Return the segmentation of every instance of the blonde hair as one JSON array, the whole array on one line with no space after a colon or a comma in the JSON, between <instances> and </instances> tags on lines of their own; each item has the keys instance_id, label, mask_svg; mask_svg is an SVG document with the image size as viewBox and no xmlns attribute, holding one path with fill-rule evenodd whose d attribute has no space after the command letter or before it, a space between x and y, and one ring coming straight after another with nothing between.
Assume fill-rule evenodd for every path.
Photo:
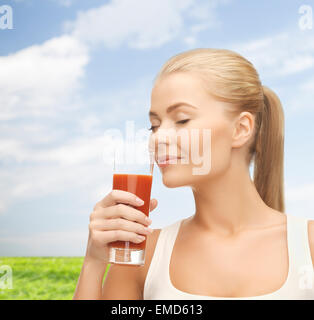
<instances>
[{"instance_id":1,"label":"blonde hair","mask_svg":"<svg viewBox=\"0 0 314 320\"><path fill-rule=\"evenodd\" d=\"M257 72L252 63L237 53L226 49L199 48L186 51L178 54L172 57L164 64L154 80L154 84L168 74L175 72L187 72L196 74L203 79L206 90L217 99L223 101L231 103L234 108L233 110L227 110L229 115L234 115L244 111L248 111L255 115L254 134L248 151L247 160L249 165L254 158L254 183L258 192L265 203L270 207L283 213L285 209L284 201L283 180L284 169L283 165L284 147L284 115L282 106L279 98L272 90L267 87L262 85Z\"/></svg>"}]
</instances>

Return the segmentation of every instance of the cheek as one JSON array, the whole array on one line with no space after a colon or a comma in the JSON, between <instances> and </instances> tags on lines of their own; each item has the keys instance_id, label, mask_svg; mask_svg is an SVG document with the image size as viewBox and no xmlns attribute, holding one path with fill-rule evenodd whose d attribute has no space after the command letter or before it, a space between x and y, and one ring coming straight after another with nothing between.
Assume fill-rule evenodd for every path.
<instances>
[{"instance_id":1,"label":"cheek","mask_svg":"<svg viewBox=\"0 0 314 320\"><path fill-rule=\"evenodd\" d=\"M231 148L231 137L229 133L228 128L223 126L219 126L221 127L216 127L211 129L211 146L212 154L215 158L221 156L230 154Z\"/></svg>"},{"instance_id":2,"label":"cheek","mask_svg":"<svg viewBox=\"0 0 314 320\"><path fill-rule=\"evenodd\" d=\"M225 171L228 166L229 166L231 153L231 139L230 126L220 124L210 127L204 127L207 131L198 127L194 134L189 130L189 136L188 143L181 143L180 138L178 138L178 145L183 155L188 155L188 164L179 164L162 170L163 182L164 185L170 188L181 186L193 185L193 184L201 181L204 177L217 175ZM203 162L209 162L209 170L205 169L208 167ZM198 174L195 174L195 169L197 169Z\"/></svg>"},{"instance_id":3,"label":"cheek","mask_svg":"<svg viewBox=\"0 0 314 320\"><path fill-rule=\"evenodd\" d=\"M191 138L190 151L190 166L189 164L190 174L197 178L201 178L201 176L214 175L225 170L229 166L231 151L231 139L230 126L219 123L219 125L213 125L204 129L200 129L198 134L197 139L193 139L193 134L189 137ZM194 171L199 173L193 175L193 167L198 169Z\"/></svg>"},{"instance_id":4,"label":"cheek","mask_svg":"<svg viewBox=\"0 0 314 320\"><path fill-rule=\"evenodd\" d=\"M211 161L211 174L215 174L222 171L227 168L230 162L231 150L231 136L229 131L230 127L219 125L221 126L212 127L211 132L211 141L210 145Z\"/></svg>"}]
</instances>

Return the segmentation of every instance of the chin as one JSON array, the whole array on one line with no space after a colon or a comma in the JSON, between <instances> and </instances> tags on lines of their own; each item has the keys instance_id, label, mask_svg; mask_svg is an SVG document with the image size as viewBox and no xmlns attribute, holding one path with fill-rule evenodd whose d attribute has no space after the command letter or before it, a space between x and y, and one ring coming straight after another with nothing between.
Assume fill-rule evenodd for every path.
<instances>
[{"instance_id":1,"label":"chin","mask_svg":"<svg viewBox=\"0 0 314 320\"><path fill-rule=\"evenodd\" d=\"M164 185L169 188L174 188L186 186L191 182L189 178L190 177L184 178L184 174L177 172L179 171L173 170L168 170L167 172L167 169L163 172L162 173L162 180Z\"/></svg>"}]
</instances>

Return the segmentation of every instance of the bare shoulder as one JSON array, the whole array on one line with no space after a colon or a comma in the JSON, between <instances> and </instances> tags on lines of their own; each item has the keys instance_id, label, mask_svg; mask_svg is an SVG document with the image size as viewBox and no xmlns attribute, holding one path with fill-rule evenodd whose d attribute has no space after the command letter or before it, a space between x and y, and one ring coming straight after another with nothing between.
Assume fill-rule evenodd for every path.
<instances>
[{"instance_id":1,"label":"bare shoulder","mask_svg":"<svg viewBox=\"0 0 314 320\"><path fill-rule=\"evenodd\" d=\"M314 220L308 220L308 232L309 242L311 254L313 266L314 268Z\"/></svg>"},{"instance_id":2,"label":"bare shoulder","mask_svg":"<svg viewBox=\"0 0 314 320\"><path fill-rule=\"evenodd\" d=\"M144 266L127 266L116 264L111 264L109 269L106 275L102 288L102 299L107 300L143 300L143 295L144 285L147 273L161 229L153 229L153 233L146 236L145 262Z\"/></svg>"}]
</instances>

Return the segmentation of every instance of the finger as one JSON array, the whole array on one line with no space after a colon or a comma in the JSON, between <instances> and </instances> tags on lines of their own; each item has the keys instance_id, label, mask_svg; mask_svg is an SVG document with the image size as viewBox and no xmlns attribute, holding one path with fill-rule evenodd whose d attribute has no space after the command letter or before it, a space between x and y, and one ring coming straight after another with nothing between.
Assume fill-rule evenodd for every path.
<instances>
[{"instance_id":1,"label":"finger","mask_svg":"<svg viewBox=\"0 0 314 320\"><path fill-rule=\"evenodd\" d=\"M150 203L150 207L149 211L152 211L157 207L158 203L157 199L151 199Z\"/></svg>"},{"instance_id":2,"label":"finger","mask_svg":"<svg viewBox=\"0 0 314 320\"><path fill-rule=\"evenodd\" d=\"M122 241L131 241L136 243L140 243L146 239L146 236L135 234L137 233L121 230L112 230L104 232L100 231L96 231L97 238L101 241L99 242L106 244L115 241L119 240Z\"/></svg>"},{"instance_id":3,"label":"finger","mask_svg":"<svg viewBox=\"0 0 314 320\"><path fill-rule=\"evenodd\" d=\"M94 208L94 209L100 207L106 207L115 205L119 203L129 204L135 206L142 206L144 202L138 202L137 199L138 199L142 200L134 194L123 190L113 189L108 195L98 202L96 204Z\"/></svg>"},{"instance_id":4,"label":"finger","mask_svg":"<svg viewBox=\"0 0 314 320\"><path fill-rule=\"evenodd\" d=\"M146 235L151 234L154 230L145 226L140 223L134 222L126 219L120 218L116 218L118 219L100 219L93 221L90 223L90 227L96 230L102 231L115 230L122 230L139 234Z\"/></svg>"},{"instance_id":5,"label":"finger","mask_svg":"<svg viewBox=\"0 0 314 320\"><path fill-rule=\"evenodd\" d=\"M141 211L134 208L128 205L120 203L113 206L110 206L106 208L98 207L90 216L90 220L101 219L110 219L121 218L121 217L128 220L140 223L145 225L149 225L150 223L148 219L147 221L147 216Z\"/></svg>"}]
</instances>

